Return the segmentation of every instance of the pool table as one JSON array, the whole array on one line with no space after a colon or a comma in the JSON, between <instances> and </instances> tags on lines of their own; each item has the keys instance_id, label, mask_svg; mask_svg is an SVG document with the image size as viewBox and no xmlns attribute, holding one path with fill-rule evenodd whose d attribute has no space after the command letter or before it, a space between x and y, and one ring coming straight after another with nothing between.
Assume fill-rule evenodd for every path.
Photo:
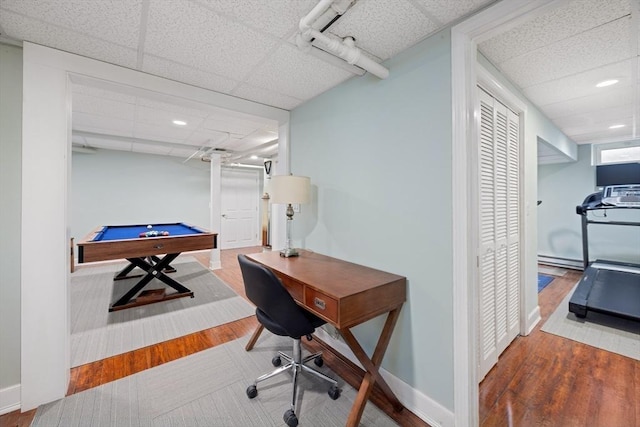
<instances>
[{"instance_id":1,"label":"pool table","mask_svg":"<svg viewBox=\"0 0 640 427\"><path fill-rule=\"evenodd\" d=\"M129 274L137 267L147 273L120 298L110 306L109 311L113 311L166 300L194 295L192 291L167 275L176 270L169 264L183 252L217 248L217 234L186 223L169 223L162 224L117 225L97 227L77 243L78 249L78 263L122 259L127 259L130 263L114 276L114 280L119 280L142 276ZM142 291L155 277L176 291L167 295L166 289L157 289ZM164 255L161 259L158 255Z\"/></svg>"}]
</instances>

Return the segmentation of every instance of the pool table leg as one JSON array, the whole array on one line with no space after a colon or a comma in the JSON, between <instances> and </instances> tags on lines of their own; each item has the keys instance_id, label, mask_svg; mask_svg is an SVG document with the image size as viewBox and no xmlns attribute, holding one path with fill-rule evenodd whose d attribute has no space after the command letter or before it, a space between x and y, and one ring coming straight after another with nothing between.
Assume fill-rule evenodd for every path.
<instances>
[{"instance_id":1,"label":"pool table leg","mask_svg":"<svg viewBox=\"0 0 640 427\"><path fill-rule=\"evenodd\" d=\"M180 253L175 254L166 254L157 264L153 265L142 258L127 258L133 267L139 267L148 273L141 279L126 293L112 305L109 311L113 311L131 306L131 299L135 296L150 282L155 278L160 280L177 291L169 296L172 298L187 296L193 297L193 292L178 282L165 275L163 271Z\"/></svg>"},{"instance_id":2,"label":"pool table leg","mask_svg":"<svg viewBox=\"0 0 640 427\"><path fill-rule=\"evenodd\" d=\"M131 262L119 272L114 275L114 280L121 280L133 278L138 277L142 277L144 274L139 274L129 275L137 266ZM163 260L158 257L156 255L148 257L148 263L151 265L157 265ZM166 265L163 269L163 273L172 273L176 272L176 269L170 265Z\"/></svg>"}]
</instances>

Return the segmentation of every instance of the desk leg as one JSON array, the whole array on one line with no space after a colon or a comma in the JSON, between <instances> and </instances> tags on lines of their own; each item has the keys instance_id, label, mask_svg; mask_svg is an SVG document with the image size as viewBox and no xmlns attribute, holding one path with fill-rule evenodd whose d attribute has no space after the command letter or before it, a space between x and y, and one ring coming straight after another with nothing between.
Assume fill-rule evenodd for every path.
<instances>
[{"instance_id":1,"label":"desk leg","mask_svg":"<svg viewBox=\"0 0 640 427\"><path fill-rule=\"evenodd\" d=\"M386 321L371 359L370 359L349 329L340 331L347 344L364 367L366 372L348 418L346 426L350 427L354 427L358 426L367 401L373 389L374 384L377 382L397 412L404 408L379 372L379 368L385 353L400 312L400 307L389 312Z\"/></svg>"},{"instance_id":2,"label":"desk leg","mask_svg":"<svg viewBox=\"0 0 640 427\"><path fill-rule=\"evenodd\" d=\"M256 342L260 336L264 328L263 324L258 324L258 325L255 330L250 339L245 347L245 350L248 351L252 350Z\"/></svg>"}]
</instances>

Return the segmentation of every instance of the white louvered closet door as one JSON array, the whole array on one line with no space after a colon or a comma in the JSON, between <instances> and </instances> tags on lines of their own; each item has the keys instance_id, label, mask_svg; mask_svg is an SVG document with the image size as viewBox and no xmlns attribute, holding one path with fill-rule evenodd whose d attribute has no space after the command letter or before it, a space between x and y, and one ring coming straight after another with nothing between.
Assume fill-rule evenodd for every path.
<instances>
[{"instance_id":1,"label":"white louvered closet door","mask_svg":"<svg viewBox=\"0 0 640 427\"><path fill-rule=\"evenodd\" d=\"M499 102L485 91L479 88L480 108L480 146L478 151L479 230L478 266L479 300L479 379L482 379L497 361L499 356L517 335L519 330L520 271L519 218L520 205L519 196L519 116Z\"/></svg>"}]
</instances>

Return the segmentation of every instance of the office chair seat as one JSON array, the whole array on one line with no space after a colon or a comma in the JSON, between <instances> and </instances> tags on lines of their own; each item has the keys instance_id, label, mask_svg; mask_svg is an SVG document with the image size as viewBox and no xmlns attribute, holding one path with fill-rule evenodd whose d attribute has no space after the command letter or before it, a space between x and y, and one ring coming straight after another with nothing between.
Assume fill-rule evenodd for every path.
<instances>
[{"instance_id":1,"label":"office chair seat","mask_svg":"<svg viewBox=\"0 0 640 427\"><path fill-rule=\"evenodd\" d=\"M288 427L295 427L299 424L295 412L297 388L297 376L300 371L310 373L332 384L328 392L329 396L335 400L340 396L340 390L336 381L319 371L305 365L312 360L319 368L323 364L321 353L316 353L302 358L301 343L301 337L306 336L309 341L316 328L327 322L305 310L298 305L275 274L270 270L263 266L250 260L245 255L238 255L238 260L240 265L247 297L256 305L256 316L261 325L274 334L281 336L290 336L293 340L293 352L291 356L281 352L271 360L276 369L256 379L254 383L247 388L246 393L249 398L254 398L258 395L257 384L281 373L291 371L293 376L292 381L293 389L290 409L285 412L283 418ZM286 362L285 366L280 366L283 358Z\"/></svg>"}]
</instances>

